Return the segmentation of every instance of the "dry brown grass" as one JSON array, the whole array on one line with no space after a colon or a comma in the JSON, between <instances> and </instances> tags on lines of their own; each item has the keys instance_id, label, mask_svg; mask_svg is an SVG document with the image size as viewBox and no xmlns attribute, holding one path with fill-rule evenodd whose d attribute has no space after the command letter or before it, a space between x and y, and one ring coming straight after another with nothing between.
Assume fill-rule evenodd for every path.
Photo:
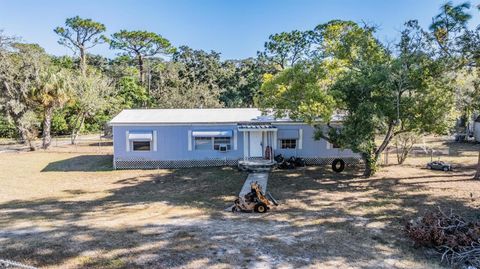
<instances>
[{"instance_id":1,"label":"dry brown grass","mask_svg":"<svg viewBox=\"0 0 480 269\"><path fill-rule=\"evenodd\" d=\"M475 155L452 159L461 160L456 171L447 173L423 169L424 159L409 160L409 165L385 167L372 179L360 178L360 171L352 169L339 175L331 173L327 167L311 167L305 170L272 172L268 189L282 204L266 215L246 214L234 214L223 211L239 191L246 175L231 168L164 170L141 170L111 171L111 155L98 155L56 152L0 153L0 257L46 268L207 268L255 267L362 268L442 268L436 255L423 249L413 249L410 241L403 234L402 227L406 220L436 206L455 209L459 214L478 219L480 203L480 182L471 180Z\"/></svg>"}]
</instances>

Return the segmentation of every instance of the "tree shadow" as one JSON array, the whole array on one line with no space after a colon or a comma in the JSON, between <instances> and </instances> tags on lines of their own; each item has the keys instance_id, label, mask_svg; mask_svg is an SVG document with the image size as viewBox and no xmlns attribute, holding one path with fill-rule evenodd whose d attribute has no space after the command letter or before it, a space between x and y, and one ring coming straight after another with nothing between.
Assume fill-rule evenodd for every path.
<instances>
[{"instance_id":1,"label":"tree shadow","mask_svg":"<svg viewBox=\"0 0 480 269\"><path fill-rule=\"evenodd\" d=\"M114 168L112 164L113 160L113 155L82 155L66 159L49 163L48 165L41 170L41 172L72 172L74 171L81 172L110 171Z\"/></svg>"},{"instance_id":2,"label":"tree shadow","mask_svg":"<svg viewBox=\"0 0 480 269\"><path fill-rule=\"evenodd\" d=\"M407 220L439 205L445 208L453 208L459 213L474 216L475 209L464 200L450 196L448 192L434 195L428 190L441 183L433 173L431 179L413 177L407 180L395 175L385 175L370 179L360 178L360 171L353 169L339 175L321 167L309 167L305 170L275 171L270 174L268 189L282 204L267 214L233 214L222 210L236 197L247 174L228 168L182 169L118 179L106 197L91 199L60 199L53 197L23 201L12 201L0 205L0 226L8 230L20 223L30 223L34 229L39 222L48 222L47 229L28 233L16 233L0 234L0 241L5 247L0 249L0 256L38 266L58 266L73 261L78 268L110 268L231 267L280 267L325 266L375 268L381 264L390 268L403 268L399 265L386 263L393 259L413 259L425 263L425 267L441 266L422 250L415 250L403 233L403 225ZM159 204L167 206L161 212L147 211L151 215L142 215L146 220L131 219L125 220L125 216ZM71 190L72 195L88 194L78 190ZM451 174L457 176L459 181L465 180L461 174ZM198 215L188 215L186 211L191 209ZM169 210L177 210L177 214L170 214Z\"/></svg>"}]
</instances>

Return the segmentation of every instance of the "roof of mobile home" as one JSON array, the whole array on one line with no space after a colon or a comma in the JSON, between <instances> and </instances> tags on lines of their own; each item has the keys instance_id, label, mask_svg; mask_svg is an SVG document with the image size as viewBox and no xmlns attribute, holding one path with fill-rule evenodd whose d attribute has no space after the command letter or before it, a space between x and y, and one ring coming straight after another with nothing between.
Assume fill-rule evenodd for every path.
<instances>
[{"instance_id":1,"label":"roof of mobile home","mask_svg":"<svg viewBox=\"0 0 480 269\"><path fill-rule=\"evenodd\" d=\"M259 122L289 122L294 121L288 118L279 119L274 118L271 114L266 115L260 110L256 108L214 108L212 109L127 109L122 111L109 122L110 125L141 124L187 124L210 123L226 123ZM336 120L334 115L334 121Z\"/></svg>"},{"instance_id":2,"label":"roof of mobile home","mask_svg":"<svg viewBox=\"0 0 480 269\"><path fill-rule=\"evenodd\" d=\"M258 109L254 108L220 108L216 109L126 109L121 112L110 121L110 125L121 124L130 124L167 123L233 123L242 122L265 121L270 121L274 120L273 117L262 116L262 112Z\"/></svg>"}]
</instances>

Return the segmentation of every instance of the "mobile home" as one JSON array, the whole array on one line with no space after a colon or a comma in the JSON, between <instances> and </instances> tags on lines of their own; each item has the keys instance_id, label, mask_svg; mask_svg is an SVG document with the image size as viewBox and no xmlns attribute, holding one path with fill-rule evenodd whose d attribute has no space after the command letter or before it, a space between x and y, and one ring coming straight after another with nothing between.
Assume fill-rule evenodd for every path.
<instances>
[{"instance_id":1,"label":"mobile home","mask_svg":"<svg viewBox=\"0 0 480 269\"><path fill-rule=\"evenodd\" d=\"M225 109L140 109L124 110L109 122L113 129L114 156L113 161L115 169L156 168L174 168L231 165L237 165L239 161L256 160L262 160L273 161L273 155L281 154L286 157L295 156L304 158L308 164L317 164L328 163L337 158L343 159L347 162L356 162L360 156L350 150L337 148L324 140L314 140L314 133L315 128L302 122L291 120L287 118L279 119L272 116L265 116L259 109L251 108L241 108Z\"/></svg>"}]
</instances>

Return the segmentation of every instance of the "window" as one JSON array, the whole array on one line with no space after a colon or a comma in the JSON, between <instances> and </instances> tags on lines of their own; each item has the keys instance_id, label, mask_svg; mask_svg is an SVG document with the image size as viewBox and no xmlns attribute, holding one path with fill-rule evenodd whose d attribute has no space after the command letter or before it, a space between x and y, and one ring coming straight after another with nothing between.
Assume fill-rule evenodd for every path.
<instances>
[{"instance_id":1,"label":"window","mask_svg":"<svg viewBox=\"0 0 480 269\"><path fill-rule=\"evenodd\" d=\"M297 140L295 139L282 139L281 141L280 139L281 149L296 149L297 144Z\"/></svg>"},{"instance_id":2,"label":"window","mask_svg":"<svg viewBox=\"0 0 480 269\"><path fill-rule=\"evenodd\" d=\"M327 149L339 149L341 148L338 144L332 143L334 144L327 142Z\"/></svg>"},{"instance_id":3,"label":"window","mask_svg":"<svg viewBox=\"0 0 480 269\"><path fill-rule=\"evenodd\" d=\"M212 148L212 137L195 137L195 150L211 150Z\"/></svg>"},{"instance_id":4,"label":"window","mask_svg":"<svg viewBox=\"0 0 480 269\"><path fill-rule=\"evenodd\" d=\"M151 147L151 145L150 141L132 141L132 147L133 151L150 151Z\"/></svg>"},{"instance_id":5,"label":"window","mask_svg":"<svg viewBox=\"0 0 480 269\"><path fill-rule=\"evenodd\" d=\"M227 150L231 150L231 137L214 137L214 150L220 150L220 145L226 145Z\"/></svg>"}]
</instances>

